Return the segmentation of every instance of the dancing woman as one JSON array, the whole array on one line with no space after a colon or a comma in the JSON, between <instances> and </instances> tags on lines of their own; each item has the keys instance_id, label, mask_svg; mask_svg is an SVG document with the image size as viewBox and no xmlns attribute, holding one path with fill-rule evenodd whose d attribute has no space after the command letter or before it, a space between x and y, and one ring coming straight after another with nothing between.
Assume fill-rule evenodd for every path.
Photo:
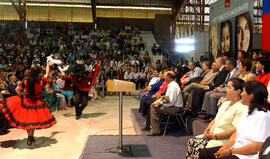
<instances>
[{"instance_id":1,"label":"dancing woman","mask_svg":"<svg viewBox=\"0 0 270 159\"><path fill-rule=\"evenodd\" d=\"M8 98L2 100L0 106L0 110L4 114L10 125L17 128L26 130L28 135L27 144L29 147L35 141L34 136L33 138L35 129L39 129L48 128L56 124L56 120L51 114L48 108L40 97L42 88L48 82L47 78L49 71L49 59L46 66L46 73L43 77L40 67L35 67L31 68L29 78L28 76L27 80L22 81L16 89L18 96L15 96ZM23 89L26 92L24 96L22 93Z\"/></svg>"}]
</instances>

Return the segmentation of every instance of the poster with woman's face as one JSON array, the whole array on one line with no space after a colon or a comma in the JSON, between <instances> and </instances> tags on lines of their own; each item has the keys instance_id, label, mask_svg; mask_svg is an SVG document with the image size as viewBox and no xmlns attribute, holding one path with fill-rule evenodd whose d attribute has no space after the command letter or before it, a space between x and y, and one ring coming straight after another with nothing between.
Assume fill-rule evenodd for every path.
<instances>
[{"instance_id":1,"label":"poster with woman's face","mask_svg":"<svg viewBox=\"0 0 270 159\"><path fill-rule=\"evenodd\" d=\"M227 55L232 57L231 46L232 48L231 42L232 44L232 25L230 20L226 20L228 21L225 21L221 23L220 32L220 51L221 55L224 55L226 53Z\"/></svg>"},{"instance_id":2,"label":"poster with woman's face","mask_svg":"<svg viewBox=\"0 0 270 159\"><path fill-rule=\"evenodd\" d=\"M210 55L209 56L211 61L214 61L218 55L218 29L217 25L212 25L211 27L210 25L209 32L209 51Z\"/></svg>"},{"instance_id":3,"label":"poster with woman's face","mask_svg":"<svg viewBox=\"0 0 270 159\"><path fill-rule=\"evenodd\" d=\"M253 39L253 22L254 4L254 0L237 0L226 2L230 4L230 7L226 7L226 3L224 0L220 0L210 5L210 17L209 21L211 25L209 29L209 58L214 61L218 56L237 57L238 50L244 51L248 53L252 47Z\"/></svg>"},{"instance_id":4,"label":"poster with woman's face","mask_svg":"<svg viewBox=\"0 0 270 159\"><path fill-rule=\"evenodd\" d=\"M236 29L236 51L241 50L247 52L252 46L252 36L253 30L252 25L253 27L252 20L250 14L250 12L246 12L236 17L235 23Z\"/></svg>"}]
</instances>

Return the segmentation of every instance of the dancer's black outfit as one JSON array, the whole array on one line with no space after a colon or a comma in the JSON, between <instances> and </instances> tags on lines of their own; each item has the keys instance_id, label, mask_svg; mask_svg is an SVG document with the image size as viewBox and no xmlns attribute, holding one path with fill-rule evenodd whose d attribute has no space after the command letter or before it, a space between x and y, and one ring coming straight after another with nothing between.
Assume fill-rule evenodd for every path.
<instances>
[{"instance_id":1,"label":"dancer's black outfit","mask_svg":"<svg viewBox=\"0 0 270 159\"><path fill-rule=\"evenodd\" d=\"M99 65L97 64L94 69L96 70L92 71L85 71L85 66L81 64L79 64L71 66L71 73L72 71L73 75L67 77L65 81L65 84L64 89L67 90L72 90L75 98L74 99L75 111L77 120L81 118L82 112L87 105L88 99L88 94L89 92L96 80L97 74L98 76ZM81 103L81 107L80 105Z\"/></svg>"}]
</instances>

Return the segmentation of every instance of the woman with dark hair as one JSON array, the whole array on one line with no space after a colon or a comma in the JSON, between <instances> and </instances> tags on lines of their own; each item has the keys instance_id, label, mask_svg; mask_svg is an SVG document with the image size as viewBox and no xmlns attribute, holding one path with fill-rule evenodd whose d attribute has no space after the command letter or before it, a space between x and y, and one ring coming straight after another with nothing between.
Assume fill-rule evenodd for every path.
<instances>
[{"instance_id":1,"label":"woman with dark hair","mask_svg":"<svg viewBox=\"0 0 270 159\"><path fill-rule=\"evenodd\" d=\"M252 42L253 26L249 11L244 13L236 17L236 50L242 50L246 52L252 47Z\"/></svg>"},{"instance_id":2,"label":"woman with dark hair","mask_svg":"<svg viewBox=\"0 0 270 159\"><path fill-rule=\"evenodd\" d=\"M35 140L33 136L35 129L39 129L48 128L56 124L56 120L51 114L48 108L45 104L41 97L41 93L42 87L47 84L47 78L49 71L49 65L47 60L46 73L43 77L40 67L32 68L31 67L30 74L26 80L22 81L16 89L16 91L19 96L15 96L5 99L1 101L0 109L4 114L10 125L17 128L26 130L28 135L27 144L29 147ZM22 94L22 90L26 90L26 94L24 97Z\"/></svg>"},{"instance_id":3,"label":"woman with dark hair","mask_svg":"<svg viewBox=\"0 0 270 159\"><path fill-rule=\"evenodd\" d=\"M216 158L221 159L219 158L228 159L246 159L255 157L257 153L258 153L267 137L270 136L270 104L266 101L268 94L267 89L261 82L255 81L251 81L246 83L242 93L241 92L242 99L242 103L248 106L243 112L240 119L238 124L234 132L229 136L229 140L225 145L221 147L217 147L209 148L200 151L200 159L209 159Z\"/></svg>"},{"instance_id":4,"label":"woman with dark hair","mask_svg":"<svg viewBox=\"0 0 270 159\"><path fill-rule=\"evenodd\" d=\"M242 79L246 82L255 80L256 76L256 75L250 72L252 65L252 61L248 58L242 58L241 57L239 66L238 70L240 74L238 77L238 78Z\"/></svg>"},{"instance_id":5,"label":"woman with dark hair","mask_svg":"<svg viewBox=\"0 0 270 159\"><path fill-rule=\"evenodd\" d=\"M182 84L180 82L180 80L184 74L185 74L183 69L182 66L183 65L177 65L179 66L175 67L174 72L176 77L176 81L178 84L178 85Z\"/></svg>"},{"instance_id":6,"label":"woman with dark hair","mask_svg":"<svg viewBox=\"0 0 270 159\"><path fill-rule=\"evenodd\" d=\"M262 82L267 88L269 82L270 76L270 59L261 59L257 61L256 66L257 71L261 73L256 77L256 81Z\"/></svg>"},{"instance_id":7,"label":"woman with dark hair","mask_svg":"<svg viewBox=\"0 0 270 159\"><path fill-rule=\"evenodd\" d=\"M229 52L229 56L232 57L231 52L232 34L232 26L230 20L228 20L221 23L221 35L220 42L221 50L220 48L221 52L221 56L223 55L223 53L228 52Z\"/></svg>"},{"instance_id":8,"label":"woman with dark hair","mask_svg":"<svg viewBox=\"0 0 270 159\"><path fill-rule=\"evenodd\" d=\"M214 120L212 120L208 126L204 131L204 133L198 136L192 138L188 140L187 150L185 158L188 159L197 159L199 156L199 150L206 148L209 148L224 145L227 141L227 136L229 136L234 132L242 113L242 111L247 107L241 103L241 97L240 95L243 89L244 83L244 81L238 78L234 78L236 79L232 79L228 82L228 86L226 90L226 96L229 101L224 102L219 109L217 114Z\"/></svg>"}]
</instances>

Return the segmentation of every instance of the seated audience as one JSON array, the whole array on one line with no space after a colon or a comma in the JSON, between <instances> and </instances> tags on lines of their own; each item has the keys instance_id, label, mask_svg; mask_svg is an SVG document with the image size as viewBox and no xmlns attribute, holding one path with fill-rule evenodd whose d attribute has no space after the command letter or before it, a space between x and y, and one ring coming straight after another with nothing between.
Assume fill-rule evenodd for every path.
<instances>
[{"instance_id":1,"label":"seated audience","mask_svg":"<svg viewBox=\"0 0 270 159\"><path fill-rule=\"evenodd\" d=\"M250 59L246 58L241 58L240 61L238 70L240 74L238 77L239 78L245 81L246 82L255 80L256 76L256 75L250 72L249 70L251 70L252 63ZM227 101L226 97L224 96L222 97L218 100L217 108L218 107L224 102Z\"/></svg>"},{"instance_id":2,"label":"seated audience","mask_svg":"<svg viewBox=\"0 0 270 159\"><path fill-rule=\"evenodd\" d=\"M160 86L158 91L153 95L152 96L152 97L145 100L143 104L143 107L147 109L147 110L144 111L147 112L146 116L145 127L141 129L148 132L150 129L150 113L149 109L151 104L157 100L161 98L161 96L164 96L166 92L167 86L168 88L168 83L164 80L161 86ZM163 78L165 78L165 73L163 73ZM168 70L163 71L165 72Z\"/></svg>"},{"instance_id":3,"label":"seated audience","mask_svg":"<svg viewBox=\"0 0 270 159\"><path fill-rule=\"evenodd\" d=\"M251 70L252 65L252 61L250 59L246 58L241 58L243 59L240 59L239 67L238 70L240 74L238 77L239 78L245 81L246 82L255 80L256 76L254 73L250 72Z\"/></svg>"},{"instance_id":4,"label":"seated audience","mask_svg":"<svg viewBox=\"0 0 270 159\"><path fill-rule=\"evenodd\" d=\"M264 84L256 81L251 81L246 83L242 93L241 92L242 99L242 103L248 106L243 112L236 128L231 135L223 139L229 139L227 143L222 146L215 147L203 149L200 152L199 158L202 159L222 158L223 159L242 159L253 158L260 150L266 138L270 136L270 106L268 102L267 103L267 98L268 94L267 89Z\"/></svg>"},{"instance_id":5,"label":"seated audience","mask_svg":"<svg viewBox=\"0 0 270 159\"><path fill-rule=\"evenodd\" d=\"M144 103L145 101L145 100L149 99L157 92L164 81L165 79L163 77L163 71L161 71L160 70L159 75L160 80L154 84L152 86L151 84L151 89L143 96L141 97L140 101L139 112L143 114L141 115L145 117L147 115L149 108L150 107L145 107Z\"/></svg>"},{"instance_id":6,"label":"seated audience","mask_svg":"<svg viewBox=\"0 0 270 159\"><path fill-rule=\"evenodd\" d=\"M56 84L57 78L55 77L53 77L53 89L56 94L57 98L58 98L59 110L67 109L66 98L63 94L63 90L59 89L57 89Z\"/></svg>"},{"instance_id":7,"label":"seated audience","mask_svg":"<svg viewBox=\"0 0 270 159\"><path fill-rule=\"evenodd\" d=\"M168 71L165 76L165 80L168 84L168 87L165 95L166 99L167 102L164 102L163 104L163 100L160 99L151 104L150 109L150 110L151 132L147 133L145 134L149 136L159 135L160 133L160 119L159 114L162 112L173 113L177 113L181 111L183 107L183 103L181 89L177 83L175 81L175 76L173 72L172 71Z\"/></svg>"},{"instance_id":8,"label":"seated audience","mask_svg":"<svg viewBox=\"0 0 270 159\"><path fill-rule=\"evenodd\" d=\"M205 119L209 121L213 120L213 119L217 112L217 105L218 101L221 97L226 95L226 88L229 81L231 79L235 78L239 76L239 73L237 69L236 68L236 60L232 58L228 58L226 61L225 67L226 69L229 73L226 78L224 82L224 83L217 87L212 91L209 91L205 93L203 101L202 110L206 111L206 112L208 115Z\"/></svg>"},{"instance_id":9,"label":"seated audience","mask_svg":"<svg viewBox=\"0 0 270 159\"><path fill-rule=\"evenodd\" d=\"M58 108L59 110L59 101L54 90L53 85L53 78L50 76L48 76L48 82L45 86L45 88L43 88L42 93L41 95L44 101L48 107L51 113L52 112L53 112L57 110Z\"/></svg>"},{"instance_id":10,"label":"seated audience","mask_svg":"<svg viewBox=\"0 0 270 159\"><path fill-rule=\"evenodd\" d=\"M130 81L136 84L136 90L138 90L139 84L138 82L139 78L139 71L138 73L137 68L134 68L134 71L131 72L130 77Z\"/></svg>"},{"instance_id":11,"label":"seated audience","mask_svg":"<svg viewBox=\"0 0 270 159\"><path fill-rule=\"evenodd\" d=\"M9 83L7 87L7 91L8 91L10 96L16 96L17 94L15 90L18 85L17 82L17 77L15 75L11 74L9 77Z\"/></svg>"},{"instance_id":12,"label":"seated audience","mask_svg":"<svg viewBox=\"0 0 270 159\"><path fill-rule=\"evenodd\" d=\"M65 75L66 77L65 73L61 73L63 74L59 74L59 76L54 86L54 90L60 91L61 93L62 94L67 98L68 102L67 106L70 107L71 107L71 102L73 94L73 91L69 91L63 90L63 88L65 84L65 77L66 79Z\"/></svg>"},{"instance_id":13,"label":"seated audience","mask_svg":"<svg viewBox=\"0 0 270 159\"><path fill-rule=\"evenodd\" d=\"M139 84L139 88L141 89L145 88L146 76L146 74L143 68L141 68L139 74L139 81L138 79Z\"/></svg>"},{"instance_id":14,"label":"seated audience","mask_svg":"<svg viewBox=\"0 0 270 159\"><path fill-rule=\"evenodd\" d=\"M200 67L196 67L194 62L190 62L189 65L189 67L190 71L184 75L187 77L182 84L186 84L190 82L191 80L201 76L201 75L203 71Z\"/></svg>"},{"instance_id":15,"label":"seated audience","mask_svg":"<svg viewBox=\"0 0 270 159\"><path fill-rule=\"evenodd\" d=\"M97 94L101 96L102 97L106 96L105 95L105 93L106 81L104 80L104 76L103 75L99 76L99 77L97 81L96 87L97 91Z\"/></svg>"},{"instance_id":16,"label":"seated audience","mask_svg":"<svg viewBox=\"0 0 270 159\"><path fill-rule=\"evenodd\" d=\"M226 61L222 57L218 57L215 61L215 64L217 68L218 72L212 83L208 84L205 88L198 88L193 91L192 97L191 108L192 106L192 111L198 112L202 109L201 108L203 101L205 92L210 91L217 87L218 87L224 83L225 79L226 78L228 73L229 73L226 69L224 65Z\"/></svg>"},{"instance_id":17,"label":"seated audience","mask_svg":"<svg viewBox=\"0 0 270 159\"><path fill-rule=\"evenodd\" d=\"M159 76L159 72L158 70L154 70L153 74L151 75L150 73L149 81L148 86L140 90L139 96L140 98L145 95L145 94L151 90L151 86L156 83L160 80Z\"/></svg>"},{"instance_id":18,"label":"seated audience","mask_svg":"<svg viewBox=\"0 0 270 159\"><path fill-rule=\"evenodd\" d=\"M188 93L193 91L194 89L199 88L204 88L213 81L218 72L218 70L216 68L214 62L212 65L212 69L210 69L210 63L209 61L205 61L202 63L202 67L204 72L203 79L199 82L194 82L184 87L183 92L187 92Z\"/></svg>"},{"instance_id":19,"label":"seated audience","mask_svg":"<svg viewBox=\"0 0 270 159\"><path fill-rule=\"evenodd\" d=\"M228 83L228 87L226 89L226 96L229 101L223 103L221 107L220 107L216 116L209 124L202 135L197 136L191 139L189 139L187 147L186 157L184 158L189 159L197 159L199 156L199 150L201 149L214 147L223 145L228 141L224 139L230 135L235 129L241 116L242 112L246 107L246 106L241 103L241 97L240 95L243 89L244 83L244 81L240 79L236 78L235 79L231 79Z\"/></svg>"},{"instance_id":20,"label":"seated audience","mask_svg":"<svg viewBox=\"0 0 270 159\"><path fill-rule=\"evenodd\" d=\"M270 59L263 59L265 58L258 60L256 64L256 68L258 72L260 72L258 76L256 77L256 81L262 82L267 88L270 78Z\"/></svg>"},{"instance_id":21,"label":"seated audience","mask_svg":"<svg viewBox=\"0 0 270 159\"><path fill-rule=\"evenodd\" d=\"M145 50L145 44L141 36L138 41L138 47L140 51L142 47L143 50Z\"/></svg>"},{"instance_id":22,"label":"seated audience","mask_svg":"<svg viewBox=\"0 0 270 159\"><path fill-rule=\"evenodd\" d=\"M7 84L4 78L3 79L3 75L0 75L0 98L3 99L3 94L6 94L6 90L7 92L6 87L7 89Z\"/></svg>"}]
</instances>

